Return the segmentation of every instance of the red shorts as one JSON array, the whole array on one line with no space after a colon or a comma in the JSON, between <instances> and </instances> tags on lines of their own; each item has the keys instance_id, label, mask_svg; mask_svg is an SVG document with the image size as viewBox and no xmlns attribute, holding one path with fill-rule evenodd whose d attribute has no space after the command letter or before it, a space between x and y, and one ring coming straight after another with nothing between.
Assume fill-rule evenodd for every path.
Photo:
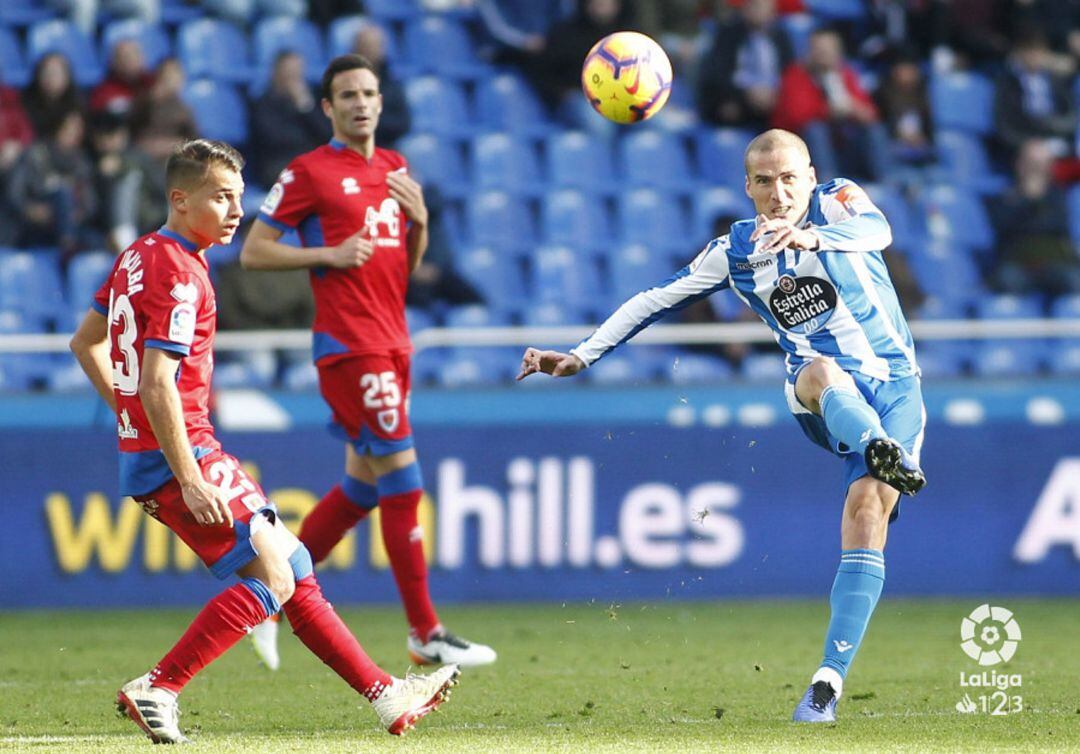
<instances>
[{"instance_id":1,"label":"red shorts","mask_svg":"<svg viewBox=\"0 0 1080 754\"><path fill-rule=\"evenodd\" d=\"M412 448L414 444L408 416L410 385L410 356L406 354L374 354L354 356L318 366L320 391L332 412L331 433L352 444L360 455L384 456Z\"/></svg>"},{"instance_id":2,"label":"red shorts","mask_svg":"<svg viewBox=\"0 0 1080 754\"><path fill-rule=\"evenodd\" d=\"M147 495L134 497L146 512L170 528L192 549L217 578L224 579L255 558L257 553L251 541L252 534L263 526L272 525L277 515L273 505L268 502L260 487L240 466L236 459L220 450L215 450L197 461L205 479L226 491L234 520L232 528L223 524L207 526L198 524L184 501L178 481L174 478Z\"/></svg>"}]
</instances>

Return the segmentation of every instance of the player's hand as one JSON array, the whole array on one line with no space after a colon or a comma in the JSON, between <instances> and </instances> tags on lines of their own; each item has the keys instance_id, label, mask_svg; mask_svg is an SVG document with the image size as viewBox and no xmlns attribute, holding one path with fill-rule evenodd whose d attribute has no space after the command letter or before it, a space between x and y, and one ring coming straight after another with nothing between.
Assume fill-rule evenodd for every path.
<instances>
[{"instance_id":1,"label":"player's hand","mask_svg":"<svg viewBox=\"0 0 1080 754\"><path fill-rule=\"evenodd\" d=\"M515 377L519 381L532 374L540 372L556 377L573 376L586 367L582 360L575 355L553 351L543 351L533 348L528 348L523 356L520 373Z\"/></svg>"},{"instance_id":2,"label":"player's hand","mask_svg":"<svg viewBox=\"0 0 1080 754\"><path fill-rule=\"evenodd\" d=\"M369 236L368 229L366 225L336 246L330 248L327 260L328 266L340 269L354 268L362 266L370 259L374 252L374 247Z\"/></svg>"},{"instance_id":3,"label":"player's hand","mask_svg":"<svg viewBox=\"0 0 1080 754\"><path fill-rule=\"evenodd\" d=\"M201 481L183 485L181 489L184 501L198 524L206 526L225 524L231 527L233 523L233 516L227 500L222 489L205 481Z\"/></svg>"},{"instance_id":4,"label":"player's hand","mask_svg":"<svg viewBox=\"0 0 1080 754\"><path fill-rule=\"evenodd\" d=\"M788 220L781 218L770 219L763 215L757 215L757 226L748 239L753 243L769 234L773 234L762 245L758 250L761 253L772 253L779 252L787 248L803 250L816 250L820 244L818 236L810 231L797 228Z\"/></svg>"},{"instance_id":5,"label":"player's hand","mask_svg":"<svg viewBox=\"0 0 1080 754\"><path fill-rule=\"evenodd\" d=\"M428 225L428 213L420 184L406 173L393 172L387 174L386 178L390 196L398 202L406 216L413 222L420 225Z\"/></svg>"}]
</instances>

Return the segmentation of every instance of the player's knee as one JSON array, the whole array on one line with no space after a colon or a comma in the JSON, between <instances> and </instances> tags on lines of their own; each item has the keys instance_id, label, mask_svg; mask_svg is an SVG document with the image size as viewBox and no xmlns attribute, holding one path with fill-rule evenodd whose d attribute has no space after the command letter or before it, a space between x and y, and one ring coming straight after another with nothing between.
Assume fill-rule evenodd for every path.
<instances>
[{"instance_id":1,"label":"player's knee","mask_svg":"<svg viewBox=\"0 0 1080 754\"><path fill-rule=\"evenodd\" d=\"M292 598L295 590L295 579L292 567L288 559L275 559L267 565L266 585L277 599L280 604L284 604Z\"/></svg>"}]
</instances>

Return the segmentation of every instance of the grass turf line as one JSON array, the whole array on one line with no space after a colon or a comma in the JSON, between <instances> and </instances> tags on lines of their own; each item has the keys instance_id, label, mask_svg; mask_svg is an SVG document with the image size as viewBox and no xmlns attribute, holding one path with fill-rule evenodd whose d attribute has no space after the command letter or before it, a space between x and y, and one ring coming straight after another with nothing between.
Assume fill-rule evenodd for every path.
<instances>
[{"instance_id":1,"label":"grass turf line","mask_svg":"<svg viewBox=\"0 0 1080 754\"><path fill-rule=\"evenodd\" d=\"M181 698L181 726L207 750L224 752L393 750L454 752L509 751L853 751L1080 751L1080 600L995 600L1013 610L1024 634L1015 658L998 671L1022 674L1024 711L1006 716L960 715L953 707L966 690L973 698L983 690L959 687L959 673L981 671L959 648L959 622L982 600L884 601L880 604L840 702L838 725L798 726L789 717L820 657L827 612L824 601L457 606L440 611L452 631L495 645L501 656L495 667L466 670L448 705L402 741L381 732L369 707L283 629L283 669L274 675L260 668L245 641L193 680ZM150 745L133 724L110 714L117 687L147 670L180 634L196 611L27 612L0 615L0 750L112 753L143 750ZM392 673L405 673L404 623L399 609L379 607L341 611L373 657Z\"/></svg>"}]
</instances>

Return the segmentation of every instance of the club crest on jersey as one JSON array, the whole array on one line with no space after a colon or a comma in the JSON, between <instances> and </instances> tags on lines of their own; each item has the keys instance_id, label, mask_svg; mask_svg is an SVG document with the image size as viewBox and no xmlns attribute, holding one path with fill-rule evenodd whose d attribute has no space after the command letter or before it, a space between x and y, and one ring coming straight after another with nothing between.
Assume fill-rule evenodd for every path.
<instances>
[{"instance_id":1,"label":"club crest on jersey","mask_svg":"<svg viewBox=\"0 0 1080 754\"><path fill-rule=\"evenodd\" d=\"M138 439L139 435L138 430L131 425L130 417L127 409L125 408L120 411L120 421L118 424L118 436L123 439Z\"/></svg>"},{"instance_id":2,"label":"club crest on jersey","mask_svg":"<svg viewBox=\"0 0 1080 754\"><path fill-rule=\"evenodd\" d=\"M796 277L789 275L783 275L778 278L776 287L769 299L769 307L778 324L785 330L805 335L809 335L821 329L828 321L835 311L838 299L836 290L831 282L817 277Z\"/></svg>"},{"instance_id":3,"label":"club crest on jersey","mask_svg":"<svg viewBox=\"0 0 1080 754\"><path fill-rule=\"evenodd\" d=\"M361 193L361 188L356 178L352 177L347 177L342 179L341 183L343 191L346 195L353 195Z\"/></svg>"},{"instance_id":4,"label":"club crest on jersey","mask_svg":"<svg viewBox=\"0 0 1080 754\"><path fill-rule=\"evenodd\" d=\"M387 433L393 433L397 428L399 424L399 415L397 409L384 409L377 413L377 419L380 427Z\"/></svg>"},{"instance_id":5,"label":"club crest on jersey","mask_svg":"<svg viewBox=\"0 0 1080 754\"><path fill-rule=\"evenodd\" d=\"M399 245L400 227L400 206L394 198L387 198L382 201L377 210L372 206L367 207L365 218L365 224L372 239L376 246L394 246ZM380 231L380 226L385 226L385 232Z\"/></svg>"}]
</instances>

